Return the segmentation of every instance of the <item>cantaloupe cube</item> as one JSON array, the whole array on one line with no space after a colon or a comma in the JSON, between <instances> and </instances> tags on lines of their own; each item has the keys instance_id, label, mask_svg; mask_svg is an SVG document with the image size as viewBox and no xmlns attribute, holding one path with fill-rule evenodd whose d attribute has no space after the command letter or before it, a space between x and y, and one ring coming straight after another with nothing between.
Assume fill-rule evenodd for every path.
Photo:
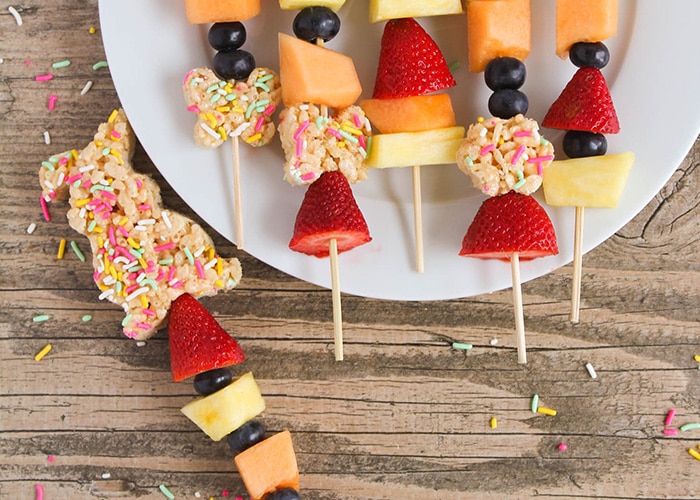
<instances>
[{"instance_id":1,"label":"cantaloupe cube","mask_svg":"<svg viewBox=\"0 0 700 500\"><path fill-rule=\"evenodd\" d=\"M258 386L253 377L252 373L248 372L237 379L229 385L218 391L205 397L192 401L180 410L214 441L218 441L248 421L254 418L265 410L265 404Z\"/></svg>"},{"instance_id":2,"label":"cantaloupe cube","mask_svg":"<svg viewBox=\"0 0 700 500\"><path fill-rule=\"evenodd\" d=\"M449 94L429 94L401 98L379 99L369 99L361 101L360 105L374 128L383 134L389 134L403 132L414 132L439 128L453 127L457 123Z\"/></svg>"},{"instance_id":3,"label":"cantaloupe cube","mask_svg":"<svg viewBox=\"0 0 700 500\"><path fill-rule=\"evenodd\" d=\"M562 58L566 58L570 47L576 42L596 42L603 41L617 34L618 14L618 0L557 0L556 7L556 53Z\"/></svg>"},{"instance_id":4,"label":"cantaloupe cube","mask_svg":"<svg viewBox=\"0 0 700 500\"><path fill-rule=\"evenodd\" d=\"M543 186L546 202L553 206L569 206L614 208L618 203L625 186L635 158L633 152L622 153L555 161L544 169Z\"/></svg>"},{"instance_id":5,"label":"cantaloupe cube","mask_svg":"<svg viewBox=\"0 0 700 500\"><path fill-rule=\"evenodd\" d=\"M258 15L261 9L261 0L185 0L186 10L186 15L189 23L196 24L239 21L244 21L252 18Z\"/></svg>"},{"instance_id":6,"label":"cantaloupe cube","mask_svg":"<svg viewBox=\"0 0 700 500\"><path fill-rule=\"evenodd\" d=\"M285 34L279 33L280 75L283 101L286 106L296 105L310 102L336 108L342 108L354 104L362 92L361 86L352 58L340 53L310 43Z\"/></svg>"},{"instance_id":7,"label":"cantaloupe cube","mask_svg":"<svg viewBox=\"0 0 700 500\"><path fill-rule=\"evenodd\" d=\"M456 162L456 153L460 146L465 133L464 127L453 127L417 132L373 135L369 154L366 160L366 166L373 168L388 168L421 165L451 164Z\"/></svg>"},{"instance_id":8,"label":"cantaloupe cube","mask_svg":"<svg viewBox=\"0 0 700 500\"><path fill-rule=\"evenodd\" d=\"M279 0L279 5L282 10L301 10L304 8L312 6L323 6L331 9L336 12L340 9L345 2L345 0Z\"/></svg>"},{"instance_id":9,"label":"cantaloupe cube","mask_svg":"<svg viewBox=\"0 0 700 500\"><path fill-rule=\"evenodd\" d=\"M268 493L281 488L291 487L298 491L299 487L298 480L299 476L297 463L292 442L291 434L286 430L266 439L237 455L234 460L240 475L252 500L258 500L262 498Z\"/></svg>"},{"instance_id":10,"label":"cantaloupe cube","mask_svg":"<svg viewBox=\"0 0 700 500\"><path fill-rule=\"evenodd\" d=\"M369 21L373 23L391 19L421 17L445 15L452 14L459 14L463 12L461 2L461 0L370 0L369 7Z\"/></svg>"},{"instance_id":11,"label":"cantaloupe cube","mask_svg":"<svg viewBox=\"0 0 700 500\"><path fill-rule=\"evenodd\" d=\"M492 59L499 57L512 57L523 61L529 55L531 43L530 30L530 0L467 0L467 33L469 64L470 72L481 72Z\"/></svg>"}]
</instances>

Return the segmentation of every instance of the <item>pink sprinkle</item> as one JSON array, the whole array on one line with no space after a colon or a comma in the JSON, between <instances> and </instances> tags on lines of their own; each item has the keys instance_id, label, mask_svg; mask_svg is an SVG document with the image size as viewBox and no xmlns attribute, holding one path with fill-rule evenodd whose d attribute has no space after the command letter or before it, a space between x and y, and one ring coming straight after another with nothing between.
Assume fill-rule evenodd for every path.
<instances>
[{"instance_id":1,"label":"pink sprinkle","mask_svg":"<svg viewBox=\"0 0 700 500\"><path fill-rule=\"evenodd\" d=\"M165 270L164 272L163 268L159 268L158 271L157 278L156 276L156 281L161 281L165 276Z\"/></svg>"},{"instance_id":2,"label":"pink sprinkle","mask_svg":"<svg viewBox=\"0 0 700 500\"><path fill-rule=\"evenodd\" d=\"M543 175L543 168L542 163L537 163L537 171L539 176L542 177Z\"/></svg>"},{"instance_id":3,"label":"pink sprinkle","mask_svg":"<svg viewBox=\"0 0 700 500\"><path fill-rule=\"evenodd\" d=\"M35 77L35 81L40 82L44 82L53 79L53 75L51 74L45 74L43 75L39 75Z\"/></svg>"},{"instance_id":4,"label":"pink sprinkle","mask_svg":"<svg viewBox=\"0 0 700 500\"><path fill-rule=\"evenodd\" d=\"M155 316L155 312L150 309L145 308L141 310L146 315L150 317L154 317Z\"/></svg>"},{"instance_id":5,"label":"pink sprinkle","mask_svg":"<svg viewBox=\"0 0 700 500\"><path fill-rule=\"evenodd\" d=\"M46 221L50 221L51 219L46 201L42 195L40 198L40 203L43 214L43 216Z\"/></svg>"},{"instance_id":6,"label":"pink sprinkle","mask_svg":"<svg viewBox=\"0 0 700 500\"><path fill-rule=\"evenodd\" d=\"M366 140L364 135L360 135L359 137L358 135L358 141L361 147L366 150L367 148Z\"/></svg>"},{"instance_id":7,"label":"pink sprinkle","mask_svg":"<svg viewBox=\"0 0 700 500\"><path fill-rule=\"evenodd\" d=\"M95 270L93 274L93 281L98 282L100 277L100 272L97 270Z\"/></svg>"},{"instance_id":8,"label":"pink sprinkle","mask_svg":"<svg viewBox=\"0 0 700 500\"><path fill-rule=\"evenodd\" d=\"M528 159L528 163L538 163L553 160L554 156L552 155L547 155L543 156L535 157Z\"/></svg>"},{"instance_id":9,"label":"pink sprinkle","mask_svg":"<svg viewBox=\"0 0 700 500\"><path fill-rule=\"evenodd\" d=\"M50 191L48 194L48 195L51 201L52 200L56 197L57 194L56 191Z\"/></svg>"},{"instance_id":10,"label":"pink sprinkle","mask_svg":"<svg viewBox=\"0 0 700 500\"><path fill-rule=\"evenodd\" d=\"M127 230L122 226L118 226L118 229L120 233L124 238L128 238L129 236L129 234Z\"/></svg>"},{"instance_id":11,"label":"pink sprinkle","mask_svg":"<svg viewBox=\"0 0 700 500\"><path fill-rule=\"evenodd\" d=\"M24 63L25 66L29 66L30 65L30 61L29 60L25 60Z\"/></svg>"},{"instance_id":12,"label":"pink sprinkle","mask_svg":"<svg viewBox=\"0 0 700 500\"><path fill-rule=\"evenodd\" d=\"M142 322L135 322L136 326L141 329L147 330L151 328L150 325L147 324Z\"/></svg>"},{"instance_id":13,"label":"pink sprinkle","mask_svg":"<svg viewBox=\"0 0 700 500\"><path fill-rule=\"evenodd\" d=\"M178 288L182 287L184 283L181 280L176 282L171 285L171 288Z\"/></svg>"},{"instance_id":14,"label":"pink sprinkle","mask_svg":"<svg viewBox=\"0 0 700 500\"><path fill-rule=\"evenodd\" d=\"M297 157L301 157L303 152L303 141L300 137L296 142L296 155Z\"/></svg>"},{"instance_id":15,"label":"pink sprinkle","mask_svg":"<svg viewBox=\"0 0 700 500\"><path fill-rule=\"evenodd\" d=\"M169 267L168 276L167 280L169 281L172 281L175 276L176 270L177 269L173 266Z\"/></svg>"},{"instance_id":16,"label":"pink sprinkle","mask_svg":"<svg viewBox=\"0 0 700 500\"><path fill-rule=\"evenodd\" d=\"M301 176L301 179L304 181L310 180L314 178L315 178L315 174L313 172L309 172Z\"/></svg>"},{"instance_id":17,"label":"pink sprinkle","mask_svg":"<svg viewBox=\"0 0 700 500\"><path fill-rule=\"evenodd\" d=\"M186 108L187 110L188 111L194 113L200 113L200 109L195 105L191 105Z\"/></svg>"},{"instance_id":18,"label":"pink sprinkle","mask_svg":"<svg viewBox=\"0 0 700 500\"><path fill-rule=\"evenodd\" d=\"M271 115L274 111L275 110L275 106L272 104L271 104L264 110L263 114L267 116Z\"/></svg>"},{"instance_id":19,"label":"pink sprinkle","mask_svg":"<svg viewBox=\"0 0 700 500\"><path fill-rule=\"evenodd\" d=\"M483 190L485 191L489 191L490 188L489 185L484 185Z\"/></svg>"},{"instance_id":20,"label":"pink sprinkle","mask_svg":"<svg viewBox=\"0 0 700 500\"><path fill-rule=\"evenodd\" d=\"M298 141L301 136L306 129L308 128L310 123L309 120L305 120L298 128L296 132L294 133L293 137L295 141Z\"/></svg>"},{"instance_id":21,"label":"pink sprinkle","mask_svg":"<svg viewBox=\"0 0 700 500\"><path fill-rule=\"evenodd\" d=\"M230 494L228 490L223 490L222 492L222 496L227 497L225 496L229 496L229 494Z\"/></svg>"},{"instance_id":22,"label":"pink sprinkle","mask_svg":"<svg viewBox=\"0 0 700 500\"><path fill-rule=\"evenodd\" d=\"M188 71L184 77L183 81L183 85L185 85L194 71L194 69Z\"/></svg>"},{"instance_id":23,"label":"pink sprinkle","mask_svg":"<svg viewBox=\"0 0 700 500\"><path fill-rule=\"evenodd\" d=\"M64 156L59 159L59 165L66 165L68 162L68 158ZM77 177L80 177L80 174L77 174Z\"/></svg>"},{"instance_id":24,"label":"pink sprinkle","mask_svg":"<svg viewBox=\"0 0 700 500\"><path fill-rule=\"evenodd\" d=\"M43 488L40 484L36 484L36 500L43 500L44 496L44 493Z\"/></svg>"},{"instance_id":25,"label":"pink sprinkle","mask_svg":"<svg viewBox=\"0 0 700 500\"><path fill-rule=\"evenodd\" d=\"M673 436L677 435L677 430L675 429L664 429L663 433L667 436Z\"/></svg>"},{"instance_id":26,"label":"pink sprinkle","mask_svg":"<svg viewBox=\"0 0 700 500\"><path fill-rule=\"evenodd\" d=\"M139 284L137 283L131 285L125 289L127 295L128 295L135 290L139 288Z\"/></svg>"},{"instance_id":27,"label":"pink sprinkle","mask_svg":"<svg viewBox=\"0 0 700 500\"><path fill-rule=\"evenodd\" d=\"M341 134L336 130L332 128L329 128L325 131L328 133L332 135L338 139L339 140L343 140L343 138Z\"/></svg>"},{"instance_id":28,"label":"pink sprinkle","mask_svg":"<svg viewBox=\"0 0 700 500\"><path fill-rule=\"evenodd\" d=\"M117 245L116 239L114 231L114 226L110 225L108 229L108 236L109 240L113 247L116 247Z\"/></svg>"},{"instance_id":29,"label":"pink sprinkle","mask_svg":"<svg viewBox=\"0 0 700 500\"><path fill-rule=\"evenodd\" d=\"M48 103L48 109L52 111L54 110L57 102L58 98L59 97L54 94L52 94L49 96Z\"/></svg>"},{"instance_id":30,"label":"pink sprinkle","mask_svg":"<svg viewBox=\"0 0 700 500\"><path fill-rule=\"evenodd\" d=\"M568 449L568 445L565 443L560 443L558 446L559 451L566 451Z\"/></svg>"},{"instance_id":31,"label":"pink sprinkle","mask_svg":"<svg viewBox=\"0 0 700 500\"><path fill-rule=\"evenodd\" d=\"M169 250L175 247L176 246L174 242L169 243L154 247L154 251L159 252Z\"/></svg>"},{"instance_id":32,"label":"pink sprinkle","mask_svg":"<svg viewBox=\"0 0 700 500\"><path fill-rule=\"evenodd\" d=\"M106 198L110 199L115 201L117 198L117 196L113 193L109 191L102 190L101 192L100 190L100 196Z\"/></svg>"},{"instance_id":33,"label":"pink sprinkle","mask_svg":"<svg viewBox=\"0 0 700 500\"><path fill-rule=\"evenodd\" d=\"M195 267L197 271L198 275L200 279L205 279L205 276L203 268L201 263L199 260L195 260Z\"/></svg>"},{"instance_id":34,"label":"pink sprinkle","mask_svg":"<svg viewBox=\"0 0 700 500\"><path fill-rule=\"evenodd\" d=\"M264 116L260 116L257 121L255 127L255 131L259 131L262 129L264 122L265 117Z\"/></svg>"},{"instance_id":35,"label":"pink sprinkle","mask_svg":"<svg viewBox=\"0 0 700 500\"><path fill-rule=\"evenodd\" d=\"M481 149L480 154L482 156L484 156L496 148L495 144L490 144Z\"/></svg>"},{"instance_id":36,"label":"pink sprinkle","mask_svg":"<svg viewBox=\"0 0 700 500\"><path fill-rule=\"evenodd\" d=\"M111 136L117 139L121 139L121 134L115 130L112 130L111 132Z\"/></svg>"},{"instance_id":37,"label":"pink sprinkle","mask_svg":"<svg viewBox=\"0 0 700 500\"><path fill-rule=\"evenodd\" d=\"M665 424L666 426L670 426L675 416L676 412L676 410L674 409L670 409L667 415L665 420Z\"/></svg>"},{"instance_id":38,"label":"pink sprinkle","mask_svg":"<svg viewBox=\"0 0 700 500\"><path fill-rule=\"evenodd\" d=\"M76 174L74 175L69 177L65 179L65 181L67 184L71 184L80 179L81 178L81 174ZM59 162L60 165L62 160L60 161Z\"/></svg>"},{"instance_id":39,"label":"pink sprinkle","mask_svg":"<svg viewBox=\"0 0 700 500\"><path fill-rule=\"evenodd\" d=\"M142 211L145 211L150 209L151 208L149 204L140 204L142 205L138 205L137 208Z\"/></svg>"},{"instance_id":40,"label":"pink sprinkle","mask_svg":"<svg viewBox=\"0 0 700 500\"><path fill-rule=\"evenodd\" d=\"M127 258L130 262L132 262L137 259L126 249L122 246L114 245L115 249L115 251L119 253L123 256Z\"/></svg>"},{"instance_id":41,"label":"pink sprinkle","mask_svg":"<svg viewBox=\"0 0 700 500\"><path fill-rule=\"evenodd\" d=\"M55 461L55 457L53 455L49 455L47 458L47 459L49 462L53 462Z\"/></svg>"},{"instance_id":42,"label":"pink sprinkle","mask_svg":"<svg viewBox=\"0 0 700 500\"><path fill-rule=\"evenodd\" d=\"M147 261L147 265L146 272L149 273L155 271L155 264L153 261L149 260Z\"/></svg>"},{"instance_id":43,"label":"pink sprinkle","mask_svg":"<svg viewBox=\"0 0 700 500\"><path fill-rule=\"evenodd\" d=\"M129 338L135 338L138 334L139 333L135 331L131 331L123 330L124 335L128 337Z\"/></svg>"},{"instance_id":44,"label":"pink sprinkle","mask_svg":"<svg viewBox=\"0 0 700 500\"><path fill-rule=\"evenodd\" d=\"M136 272L130 272L127 277L129 281L134 281L136 280L138 276Z\"/></svg>"},{"instance_id":45,"label":"pink sprinkle","mask_svg":"<svg viewBox=\"0 0 700 500\"><path fill-rule=\"evenodd\" d=\"M524 152L525 151L525 147L522 143L518 148L513 156L510 161L511 165L515 165Z\"/></svg>"},{"instance_id":46,"label":"pink sprinkle","mask_svg":"<svg viewBox=\"0 0 700 500\"><path fill-rule=\"evenodd\" d=\"M525 130L521 130L523 131L517 131L513 133L514 137L523 137L532 136L532 135L531 131Z\"/></svg>"},{"instance_id":47,"label":"pink sprinkle","mask_svg":"<svg viewBox=\"0 0 700 500\"><path fill-rule=\"evenodd\" d=\"M143 186L143 184L141 180L140 179L136 179L136 182L135 180L138 189L141 189Z\"/></svg>"},{"instance_id":48,"label":"pink sprinkle","mask_svg":"<svg viewBox=\"0 0 700 500\"><path fill-rule=\"evenodd\" d=\"M353 120L356 127L357 129L362 128L362 124L359 116L356 112L354 115L353 113Z\"/></svg>"}]
</instances>

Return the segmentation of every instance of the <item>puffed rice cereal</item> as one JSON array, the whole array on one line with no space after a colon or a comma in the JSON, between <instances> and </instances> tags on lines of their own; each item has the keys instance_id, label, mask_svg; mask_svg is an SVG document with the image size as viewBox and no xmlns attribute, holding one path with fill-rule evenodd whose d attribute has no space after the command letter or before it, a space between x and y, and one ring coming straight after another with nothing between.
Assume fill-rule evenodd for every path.
<instances>
[{"instance_id":1,"label":"puffed rice cereal","mask_svg":"<svg viewBox=\"0 0 700 500\"><path fill-rule=\"evenodd\" d=\"M54 156L42 163L39 174L43 197L47 201L64 198L70 192L67 217L72 228L88 237L92 252L93 278L101 292L99 296L123 307L126 315L122 323L124 335L142 341L154 334L166 318L172 301L184 292L197 296L210 295L235 287L241 278L241 267L237 258L223 259L216 253L211 239L202 227L181 214L162 208L159 186L149 176L137 173L132 169L131 160L134 149L134 136L123 111L114 110L107 123L101 124L92 142L80 152L74 150Z\"/></svg>"}]
</instances>

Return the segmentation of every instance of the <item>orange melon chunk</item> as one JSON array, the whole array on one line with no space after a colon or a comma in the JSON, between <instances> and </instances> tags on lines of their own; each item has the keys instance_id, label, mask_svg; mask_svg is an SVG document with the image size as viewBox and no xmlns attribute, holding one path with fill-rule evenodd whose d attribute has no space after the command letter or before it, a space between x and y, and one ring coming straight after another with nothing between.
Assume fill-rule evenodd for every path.
<instances>
[{"instance_id":1,"label":"orange melon chunk","mask_svg":"<svg viewBox=\"0 0 700 500\"><path fill-rule=\"evenodd\" d=\"M234 459L237 468L248 492L252 500L260 500L267 494L277 489L289 487L299 490L299 473L290 432L286 430L266 439L237 455Z\"/></svg>"},{"instance_id":2,"label":"orange melon chunk","mask_svg":"<svg viewBox=\"0 0 700 500\"><path fill-rule=\"evenodd\" d=\"M258 15L261 10L261 0L185 0L186 4L186 14L189 23L196 24L237 21L244 21L252 18Z\"/></svg>"},{"instance_id":3,"label":"orange melon chunk","mask_svg":"<svg viewBox=\"0 0 700 500\"><path fill-rule=\"evenodd\" d=\"M401 98L381 99L369 99L361 101L360 105L373 126L381 133L386 134L404 132L414 132L432 129L452 127L457 123L449 94L431 94Z\"/></svg>"},{"instance_id":4,"label":"orange melon chunk","mask_svg":"<svg viewBox=\"0 0 700 500\"><path fill-rule=\"evenodd\" d=\"M469 64L470 72L481 72L491 60L497 57L512 57L523 60L530 54L530 0L467 0L467 25Z\"/></svg>"},{"instance_id":5,"label":"orange melon chunk","mask_svg":"<svg viewBox=\"0 0 700 500\"><path fill-rule=\"evenodd\" d=\"M566 58L570 47L576 42L596 42L603 41L617 34L618 14L618 0L557 0L556 7L556 52L559 57Z\"/></svg>"},{"instance_id":6,"label":"orange melon chunk","mask_svg":"<svg viewBox=\"0 0 700 500\"><path fill-rule=\"evenodd\" d=\"M287 106L310 102L336 108L341 108L353 105L363 91L352 59L346 55L307 42L285 34L279 33L280 74L283 102Z\"/></svg>"}]
</instances>

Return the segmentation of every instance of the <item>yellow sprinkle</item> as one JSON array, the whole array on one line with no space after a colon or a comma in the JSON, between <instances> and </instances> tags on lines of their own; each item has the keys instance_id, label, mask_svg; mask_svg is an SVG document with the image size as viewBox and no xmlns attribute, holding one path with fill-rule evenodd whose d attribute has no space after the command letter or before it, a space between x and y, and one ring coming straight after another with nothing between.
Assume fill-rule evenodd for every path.
<instances>
[{"instance_id":1,"label":"yellow sprinkle","mask_svg":"<svg viewBox=\"0 0 700 500\"><path fill-rule=\"evenodd\" d=\"M139 258L138 260L139 264L143 267L144 271L148 266L146 262L143 258Z\"/></svg>"},{"instance_id":2,"label":"yellow sprinkle","mask_svg":"<svg viewBox=\"0 0 700 500\"><path fill-rule=\"evenodd\" d=\"M109 289L109 287L103 284L99 284L97 285L100 290L101 291L105 291Z\"/></svg>"},{"instance_id":3,"label":"yellow sprinkle","mask_svg":"<svg viewBox=\"0 0 700 500\"><path fill-rule=\"evenodd\" d=\"M71 151L71 155L73 159L73 160L77 161L79 157L79 153L76 149L72 149Z\"/></svg>"},{"instance_id":4,"label":"yellow sprinkle","mask_svg":"<svg viewBox=\"0 0 700 500\"><path fill-rule=\"evenodd\" d=\"M97 147L101 147L103 146L103 142L101 140L97 140L96 139L95 144Z\"/></svg>"},{"instance_id":5,"label":"yellow sprinkle","mask_svg":"<svg viewBox=\"0 0 700 500\"><path fill-rule=\"evenodd\" d=\"M77 208L80 208L86 205L91 201L89 198L84 198L86 199L80 199L76 200L75 204Z\"/></svg>"},{"instance_id":6,"label":"yellow sprinkle","mask_svg":"<svg viewBox=\"0 0 700 500\"><path fill-rule=\"evenodd\" d=\"M94 227L93 230L94 233L103 233L104 230L103 229L101 226L98 225Z\"/></svg>"},{"instance_id":7,"label":"yellow sprinkle","mask_svg":"<svg viewBox=\"0 0 700 500\"><path fill-rule=\"evenodd\" d=\"M122 281L123 276L123 272L122 271L118 271L117 274L117 279L118 281Z\"/></svg>"},{"instance_id":8,"label":"yellow sprinkle","mask_svg":"<svg viewBox=\"0 0 700 500\"><path fill-rule=\"evenodd\" d=\"M90 27L89 29L89 33L92 34L94 34L96 31L95 27Z\"/></svg>"},{"instance_id":9,"label":"yellow sprinkle","mask_svg":"<svg viewBox=\"0 0 700 500\"><path fill-rule=\"evenodd\" d=\"M233 110L234 112L243 114L245 111L244 109L238 106L236 106ZM236 101L235 101L231 104L236 104Z\"/></svg>"},{"instance_id":10,"label":"yellow sprinkle","mask_svg":"<svg viewBox=\"0 0 700 500\"><path fill-rule=\"evenodd\" d=\"M695 355L693 359L697 362L700 363L700 355Z\"/></svg>"},{"instance_id":11,"label":"yellow sprinkle","mask_svg":"<svg viewBox=\"0 0 700 500\"><path fill-rule=\"evenodd\" d=\"M209 247L205 249L205 252L207 252L207 260L210 261L215 258L215 252L213 248Z\"/></svg>"},{"instance_id":12,"label":"yellow sprinkle","mask_svg":"<svg viewBox=\"0 0 700 500\"><path fill-rule=\"evenodd\" d=\"M362 135L362 131L352 126L348 123L347 122L342 125L341 129L354 135Z\"/></svg>"},{"instance_id":13,"label":"yellow sprinkle","mask_svg":"<svg viewBox=\"0 0 700 500\"><path fill-rule=\"evenodd\" d=\"M209 122L211 128L216 128L217 122L213 114L211 113L206 113L205 116L206 118Z\"/></svg>"},{"instance_id":14,"label":"yellow sprinkle","mask_svg":"<svg viewBox=\"0 0 700 500\"><path fill-rule=\"evenodd\" d=\"M109 268L112 264L110 262L108 258L108 254L106 252L103 256L104 266L105 272L108 272Z\"/></svg>"},{"instance_id":15,"label":"yellow sprinkle","mask_svg":"<svg viewBox=\"0 0 700 500\"><path fill-rule=\"evenodd\" d=\"M139 243L135 241L132 237L128 237L127 239L127 243L133 248L135 249L139 249L140 247Z\"/></svg>"},{"instance_id":16,"label":"yellow sprinkle","mask_svg":"<svg viewBox=\"0 0 700 500\"><path fill-rule=\"evenodd\" d=\"M217 261L216 265L217 275L220 276L223 274L223 266L222 259L219 257L217 257Z\"/></svg>"},{"instance_id":17,"label":"yellow sprinkle","mask_svg":"<svg viewBox=\"0 0 700 500\"><path fill-rule=\"evenodd\" d=\"M220 280L216 280L215 283L216 286L220 288L222 288L224 287L224 283Z\"/></svg>"},{"instance_id":18,"label":"yellow sprinkle","mask_svg":"<svg viewBox=\"0 0 700 500\"><path fill-rule=\"evenodd\" d=\"M41 351L37 353L34 357L35 361L39 361L43 359L51 350L52 349L52 345L51 344L47 344Z\"/></svg>"},{"instance_id":19,"label":"yellow sprinkle","mask_svg":"<svg viewBox=\"0 0 700 500\"><path fill-rule=\"evenodd\" d=\"M340 141L337 143L338 147L344 148L346 145L345 141Z\"/></svg>"},{"instance_id":20,"label":"yellow sprinkle","mask_svg":"<svg viewBox=\"0 0 700 500\"><path fill-rule=\"evenodd\" d=\"M503 145L504 143L504 139L503 137L499 137L498 143L500 144L498 145Z\"/></svg>"},{"instance_id":21,"label":"yellow sprinkle","mask_svg":"<svg viewBox=\"0 0 700 500\"><path fill-rule=\"evenodd\" d=\"M57 254L57 258L59 259L63 259L65 251L66 245L66 239L62 238L60 241Z\"/></svg>"},{"instance_id":22,"label":"yellow sprinkle","mask_svg":"<svg viewBox=\"0 0 700 500\"><path fill-rule=\"evenodd\" d=\"M490 420L490 427L493 429L497 428L497 421L496 417L492 417Z\"/></svg>"},{"instance_id":23,"label":"yellow sprinkle","mask_svg":"<svg viewBox=\"0 0 700 500\"><path fill-rule=\"evenodd\" d=\"M262 133L258 133L246 139L246 142L250 144L258 140L262 137Z\"/></svg>"},{"instance_id":24,"label":"yellow sprinkle","mask_svg":"<svg viewBox=\"0 0 700 500\"><path fill-rule=\"evenodd\" d=\"M545 407L538 407L537 410L538 412L548 416L555 416L557 415L557 411L553 409Z\"/></svg>"},{"instance_id":25,"label":"yellow sprinkle","mask_svg":"<svg viewBox=\"0 0 700 500\"><path fill-rule=\"evenodd\" d=\"M94 219L94 213L92 211L87 213L87 218L90 219Z\"/></svg>"},{"instance_id":26,"label":"yellow sprinkle","mask_svg":"<svg viewBox=\"0 0 700 500\"><path fill-rule=\"evenodd\" d=\"M220 106L216 108L216 111L220 113L227 113L231 111L231 106Z\"/></svg>"},{"instance_id":27,"label":"yellow sprinkle","mask_svg":"<svg viewBox=\"0 0 700 500\"><path fill-rule=\"evenodd\" d=\"M118 115L118 110L114 109L116 110L113 110L108 119L109 124L110 123L113 123L116 119Z\"/></svg>"},{"instance_id":28,"label":"yellow sprinkle","mask_svg":"<svg viewBox=\"0 0 700 500\"><path fill-rule=\"evenodd\" d=\"M484 122L484 118L483 116L479 116L477 119L478 124L479 123L483 123Z\"/></svg>"},{"instance_id":29,"label":"yellow sprinkle","mask_svg":"<svg viewBox=\"0 0 700 500\"><path fill-rule=\"evenodd\" d=\"M104 239L100 236L98 236L98 246L99 248L103 248L104 246Z\"/></svg>"},{"instance_id":30,"label":"yellow sprinkle","mask_svg":"<svg viewBox=\"0 0 700 500\"><path fill-rule=\"evenodd\" d=\"M227 140L227 134L223 126L219 126L217 130L223 141Z\"/></svg>"},{"instance_id":31,"label":"yellow sprinkle","mask_svg":"<svg viewBox=\"0 0 700 500\"><path fill-rule=\"evenodd\" d=\"M117 279L117 275L116 268L113 266L115 265L110 264L109 267L109 273L116 281Z\"/></svg>"},{"instance_id":32,"label":"yellow sprinkle","mask_svg":"<svg viewBox=\"0 0 700 500\"><path fill-rule=\"evenodd\" d=\"M124 216L125 217L122 217L118 223L119 226L123 226L129 221L128 217Z\"/></svg>"},{"instance_id":33,"label":"yellow sprinkle","mask_svg":"<svg viewBox=\"0 0 700 500\"><path fill-rule=\"evenodd\" d=\"M149 307L149 303L145 295L141 295L140 297L140 301L143 308L146 309Z\"/></svg>"},{"instance_id":34,"label":"yellow sprinkle","mask_svg":"<svg viewBox=\"0 0 700 500\"><path fill-rule=\"evenodd\" d=\"M700 452L699 452L692 448L689 448L688 451L689 454L695 458L695 459L700 460Z\"/></svg>"}]
</instances>

